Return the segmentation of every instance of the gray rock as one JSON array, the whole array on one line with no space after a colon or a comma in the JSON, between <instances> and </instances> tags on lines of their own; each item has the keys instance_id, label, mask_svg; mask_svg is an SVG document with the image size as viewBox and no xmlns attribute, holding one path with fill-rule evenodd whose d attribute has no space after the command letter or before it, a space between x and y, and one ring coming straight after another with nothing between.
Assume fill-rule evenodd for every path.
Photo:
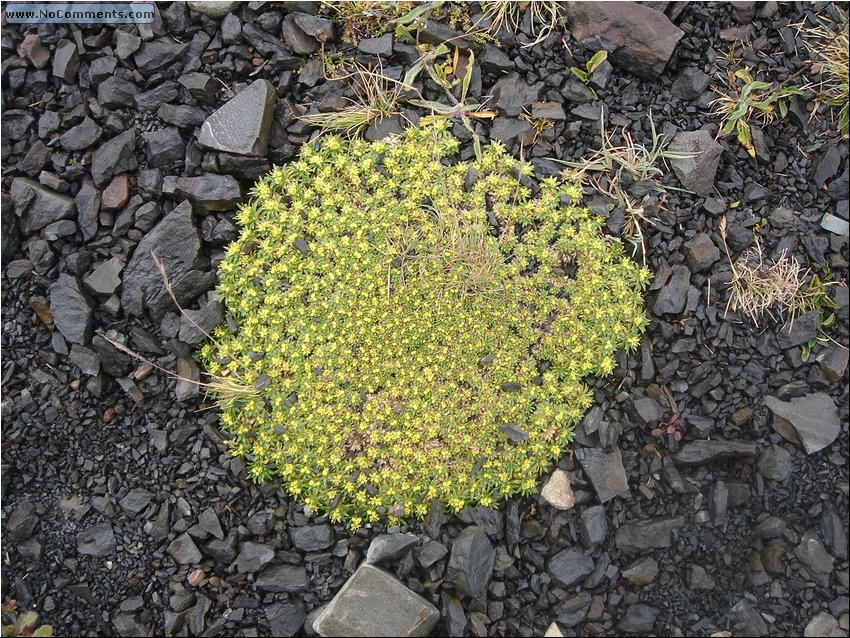
<instances>
[{"instance_id":1,"label":"gray rock","mask_svg":"<svg viewBox=\"0 0 850 638\"><path fill-rule=\"evenodd\" d=\"M78 533L76 538L77 544L77 550L79 554L88 555L97 558L106 556L114 552L116 548L116 541L111 523L107 522L103 522L95 525L85 530Z\"/></svg>"},{"instance_id":2,"label":"gray rock","mask_svg":"<svg viewBox=\"0 0 850 638\"><path fill-rule=\"evenodd\" d=\"M384 561L394 560L399 558L405 554L409 549L418 543L419 538L415 534L401 533L392 533L390 534L381 534L373 539L367 551L366 558L366 562L372 564L378 564Z\"/></svg>"},{"instance_id":3,"label":"gray rock","mask_svg":"<svg viewBox=\"0 0 850 638\"><path fill-rule=\"evenodd\" d=\"M111 622L114 629L118 636L125 637L142 637L150 635L147 627L138 620L134 614L130 613L119 613L112 618Z\"/></svg>"},{"instance_id":4,"label":"gray rock","mask_svg":"<svg viewBox=\"0 0 850 638\"><path fill-rule=\"evenodd\" d=\"M365 562L344 585L315 621L313 626L320 636L428 636L439 620L440 614L436 607L407 588L391 575Z\"/></svg>"},{"instance_id":5,"label":"gray rock","mask_svg":"<svg viewBox=\"0 0 850 638\"><path fill-rule=\"evenodd\" d=\"M672 456L674 461L678 466L690 467L706 465L721 459L730 459L755 457L757 453L757 445L753 442L717 440L698 440L686 444Z\"/></svg>"},{"instance_id":6,"label":"gray rock","mask_svg":"<svg viewBox=\"0 0 850 638\"><path fill-rule=\"evenodd\" d=\"M634 402L635 409L643 424L652 424L657 422L662 418L663 414L661 408L655 400L651 397L642 397Z\"/></svg>"},{"instance_id":7,"label":"gray rock","mask_svg":"<svg viewBox=\"0 0 850 638\"><path fill-rule=\"evenodd\" d=\"M116 41L115 52L118 58L125 60L138 51L141 45L142 40L138 35L124 31L115 30Z\"/></svg>"},{"instance_id":8,"label":"gray rock","mask_svg":"<svg viewBox=\"0 0 850 638\"><path fill-rule=\"evenodd\" d=\"M465 37L464 33L451 28L439 21L429 19L422 25L418 32L418 37L420 41L437 46L448 41L451 45L465 50L470 48L472 44L470 37Z\"/></svg>"},{"instance_id":9,"label":"gray rock","mask_svg":"<svg viewBox=\"0 0 850 638\"><path fill-rule=\"evenodd\" d=\"M645 79L654 79L660 76L684 32L675 26L663 13L634 2L604 3L566 2L562 6L574 38L584 46L595 51L603 48L611 52L608 58L614 65L619 66Z\"/></svg>"},{"instance_id":10,"label":"gray rock","mask_svg":"<svg viewBox=\"0 0 850 638\"><path fill-rule=\"evenodd\" d=\"M104 81L97 87L98 100L104 107L111 108L128 108L134 106L136 96L141 92L136 84L115 76L111 76Z\"/></svg>"},{"instance_id":11,"label":"gray rock","mask_svg":"<svg viewBox=\"0 0 850 638\"><path fill-rule=\"evenodd\" d=\"M440 560L448 553L448 549L445 545L434 540L428 540L418 551L416 555L421 566L426 569Z\"/></svg>"},{"instance_id":12,"label":"gray rock","mask_svg":"<svg viewBox=\"0 0 850 638\"><path fill-rule=\"evenodd\" d=\"M50 308L56 327L69 342L84 345L91 340L93 329L93 312L90 298L83 292L79 279L66 273L61 273L57 281L49 288Z\"/></svg>"},{"instance_id":13,"label":"gray rock","mask_svg":"<svg viewBox=\"0 0 850 638\"><path fill-rule=\"evenodd\" d=\"M12 182L10 192L14 207L15 213L20 220L20 229L25 237L33 234L37 231L56 221L73 217L75 211L74 200L67 196L55 192L28 178L16 177Z\"/></svg>"},{"instance_id":14,"label":"gray rock","mask_svg":"<svg viewBox=\"0 0 850 638\"><path fill-rule=\"evenodd\" d=\"M641 587L646 585L654 581L658 573L659 569L657 561L650 557L642 557L632 563L622 571L622 575L634 585Z\"/></svg>"},{"instance_id":15,"label":"gray rock","mask_svg":"<svg viewBox=\"0 0 850 638\"><path fill-rule=\"evenodd\" d=\"M790 442L801 444L807 454L812 454L829 446L838 437L841 428L838 409L830 396L819 392L785 402L771 395L765 396L765 403L774 415L773 427L788 440L788 429L782 425L790 424L797 439Z\"/></svg>"},{"instance_id":16,"label":"gray rock","mask_svg":"<svg viewBox=\"0 0 850 638\"><path fill-rule=\"evenodd\" d=\"M547 503L554 508L560 510L570 510L575 504L576 500L570 482L569 476L564 470L557 468L553 472L543 487L540 494L541 500Z\"/></svg>"},{"instance_id":17,"label":"gray rock","mask_svg":"<svg viewBox=\"0 0 850 638\"><path fill-rule=\"evenodd\" d=\"M99 146L92 156L91 171L95 186L102 188L111 180L114 175L124 172L134 171L139 167L135 152L136 139L134 129L131 128Z\"/></svg>"},{"instance_id":18,"label":"gray rock","mask_svg":"<svg viewBox=\"0 0 850 638\"><path fill-rule=\"evenodd\" d=\"M179 129L174 126L170 126L159 130L142 134L147 146L148 166L153 168L167 166L173 163L182 161L185 156L186 146L180 134ZM185 179L206 179L204 178L180 178L169 176L172 180Z\"/></svg>"},{"instance_id":19,"label":"gray rock","mask_svg":"<svg viewBox=\"0 0 850 638\"><path fill-rule=\"evenodd\" d=\"M495 551L485 531L480 526L472 525L465 528L453 541L450 558L446 574L446 579L453 584L459 595L476 598L485 592L489 583L495 562Z\"/></svg>"},{"instance_id":20,"label":"gray rock","mask_svg":"<svg viewBox=\"0 0 850 638\"><path fill-rule=\"evenodd\" d=\"M154 251L162 262L177 300L181 307L186 307L190 301L212 286L215 277L212 273L196 270L194 265L200 254L201 242L192 220L191 203L183 202L154 227L141 241L124 272L121 300L124 311L133 316L141 316L146 310L154 320L159 320L167 310L173 309L173 303L165 289L161 275L151 255Z\"/></svg>"},{"instance_id":21,"label":"gray rock","mask_svg":"<svg viewBox=\"0 0 850 638\"><path fill-rule=\"evenodd\" d=\"M229 12L222 21L220 28L222 40L225 44L233 44L239 41L242 35L242 27L241 22L237 16Z\"/></svg>"},{"instance_id":22,"label":"gray rock","mask_svg":"<svg viewBox=\"0 0 850 638\"><path fill-rule=\"evenodd\" d=\"M335 540L333 530L330 525L324 524L319 525L290 527L290 537L295 548L304 552L312 552L321 550L331 546Z\"/></svg>"},{"instance_id":23,"label":"gray rock","mask_svg":"<svg viewBox=\"0 0 850 638\"><path fill-rule=\"evenodd\" d=\"M275 553L273 548L265 544L252 542L246 542L241 545L236 562L239 573L251 573L259 571L274 558Z\"/></svg>"},{"instance_id":24,"label":"gray rock","mask_svg":"<svg viewBox=\"0 0 850 638\"><path fill-rule=\"evenodd\" d=\"M817 187L820 188L837 174L840 168L842 160L842 152L838 144L832 144L827 149L825 153L815 166L813 176L813 180Z\"/></svg>"},{"instance_id":25,"label":"gray rock","mask_svg":"<svg viewBox=\"0 0 850 638\"><path fill-rule=\"evenodd\" d=\"M179 43L169 39L159 39L150 41L143 43L134 57L135 64L140 72L146 75L178 60L182 58L189 47L189 43Z\"/></svg>"},{"instance_id":26,"label":"gray rock","mask_svg":"<svg viewBox=\"0 0 850 638\"><path fill-rule=\"evenodd\" d=\"M287 46L295 53L300 55L313 53L319 49L320 45L315 36L317 34L306 31L299 23L298 17L306 15L295 12L286 15L283 20L281 27L281 32Z\"/></svg>"},{"instance_id":27,"label":"gray rock","mask_svg":"<svg viewBox=\"0 0 850 638\"><path fill-rule=\"evenodd\" d=\"M528 106L539 100L543 85L539 83L534 85L528 85L520 75L514 72L500 78L492 88L492 104L505 114L512 117L518 117L522 111L523 107Z\"/></svg>"},{"instance_id":28,"label":"gray rock","mask_svg":"<svg viewBox=\"0 0 850 638\"><path fill-rule=\"evenodd\" d=\"M190 565L199 563L202 559L202 555L193 540L187 533L183 533L174 540L168 547L167 551L174 559L178 563L182 565Z\"/></svg>"},{"instance_id":29,"label":"gray rock","mask_svg":"<svg viewBox=\"0 0 850 638\"><path fill-rule=\"evenodd\" d=\"M135 96L134 101L137 109L144 111L152 111L158 108L162 104L176 100L179 96L179 91L175 82L163 82L154 88L139 94Z\"/></svg>"},{"instance_id":30,"label":"gray rock","mask_svg":"<svg viewBox=\"0 0 850 638\"><path fill-rule=\"evenodd\" d=\"M43 229L43 237L48 241L55 241L61 238L73 235L76 231L76 224L71 220L60 220L50 224Z\"/></svg>"},{"instance_id":31,"label":"gray rock","mask_svg":"<svg viewBox=\"0 0 850 638\"><path fill-rule=\"evenodd\" d=\"M821 521L821 531L825 544L833 555L843 561L848 559L848 539L846 529L846 522L832 510L830 509L825 511Z\"/></svg>"},{"instance_id":32,"label":"gray rock","mask_svg":"<svg viewBox=\"0 0 850 638\"><path fill-rule=\"evenodd\" d=\"M777 334L777 343L783 349L787 349L801 345L816 338L818 334L819 316L818 310L812 310L798 317L781 328Z\"/></svg>"},{"instance_id":33,"label":"gray rock","mask_svg":"<svg viewBox=\"0 0 850 638\"><path fill-rule=\"evenodd\" d=\"M671 89L672 94L682 100L692 100L700 97L707 88L710 82L710 76L696 67L686 67L679 75L674 82Z\"/></svg>"},{"instance_id":34,"label":"gray rock","mask_svg":"<svg viewBox=\"0 0 850 638\"><path fill-rule=\"evenodd\" d=\"M558 624L567 627L574 627L586 619L592 600L589 593L585 591L579 591L576 595L568 597L562 602L555 606L554 610L556 614ZM559 631L551 635L558 636L564 635Z\"/></svg>"},{"instance_id":35,"label":"gray rock","mask_svg":"<svg viewBox=\"0 0 850 638\"><path fill-rule=\"evenodd\" d=\"M302 627L306 619L306 612L304 607L304 603L300 600L287 600L287 601L275 603L265 608L265 614L272 636L290 637L295 636Z\"/></svg>"},{"instance_id":36,"label":"gray rock","mask_svg":"<svg viewBox=\"0 0 850 638\"><path fill-rule=\"evenodd\" d=\"M198 527L207 534L215 537L220 540L224 539L224 534L218 517L215 511L212 507L207 507L199 516L198 523Z\"/></svg>"},{"instance_id":37,"label":"gray rock","mask_svg":"<svg viewBox=\"0 0 850 638\"><path fill-rule=\"evenodd\" d=\"M850 357L850 352L847 347L836 345L831 345L822 350L816 357L819 369L829 383L837 383L843 377L848 365L848 360Z\"/></svg>"},{"instance_id":38,"label":"gray rock","mask_svg":"<svg viewBox=\"0 0 850 638\"><path fill-rule=\"evenodd\" d=\"M822 611L817 614L809 621L804 630L804 638L841 637L847 636L847 632L840 627L838 620L827 612Z\"/></svg>"},{"instance_id":39,"label":"gray rock","mask_svg":"<svg viewBox=\"0 0 850 638\"><path fill-rule=\"evenodd\" d=\"M688 586L693 590L713 590L717 584L708 572L700 565L693 564L689 567L688 574Z\"/></svg>"},{"instance_id":40,"label":"gray rock","mask_svg":"<svg viewBox=\"0 0 850 638\"><path fill-rule=\"evenodd\" d=\"M124 268L124 261L122 257L116 256L98 265L93 272L84 279L84 283L89 290L97 295L110 296L117 290L121 283L121 274Z\"/></svg>"},{"instance_id":41,"label":"gray rock","mask_svg":"<svg viewBox=\"0 0 850 638\"><path fill-rule=\"evenodd\" d=\"M683 131L676 134L673 138L668 148L672 151L691 154L690 158L670 159L670 164L683 186L685 188L700 196L706 196L712 191L718 166L722 152L722 148L710 134L703 129L698 131Z\"/></svg>"},{"instance_id":42,"label":"gray rock","mask_svg":"<svg viewBox=\"0 0 850 638\"><path fill-rule=\"evenodd\" d=\"M87 117L80 124L70 129L59 138L60 145L66 150L71 151L82 150L87 148L93 144L101 137L103 129L95 122L91 118Z\"/></svg>"},{"instance_id":43,"label":"gray rock","mask_svg":"<svg viewBox=\"0 0 850 638\"><path fill-rule=\"evenodd\" d=\"M641 603L637 603L629 606L624 616L617 625L617 628L622 631L642 635L650 635L654 624L657 617L660 612L658 608Z\"/></svg>"},{"instance_id":44,"label":"gray rock","mask_svg":"<svg viewBox=\"0 0 850 638\"><path fill-rule=\"evenodd\" d=\"M131 518L144 510L153 498L154 494L142 488L134 488L118 503L121 507Z\"/></svg>"},{"instance_id":45,"label":"gray rock","mask_svg":"<svg viewBox=\"0 0 850 638\"><path fill-rule=\"evenodd\" d=\"M760 615L745 598L741 598L730 610L728 614L733 635L746 636L768 636L768 629L766 624Z\"/></svg>"},{"instance_id":46,"label":"gray rock","mask_svg":"<svg viewBox=\"0 0 850 638\"><path fill-rule=\"evenodd\" d=\"M163 181L162 190L163 194L190 199L197 202L206 210L226 210L231 209L242 200L241 188L238 182L232 177L228 175L220 175L210 173L200 177L184 177L166 176Z\"/></svg>"},{"instance_id":47,"label":"gray rock","mask_svg":"<svg viewBox=\"0 0 850 638\"><path fill-rule=\"evenodd\" d=\"M795 550L795 554L799 560L811 570L820 574L828 574L832 572L835 560L826 550L822 542L810 532L806 532Z\"/></svg>"},{"instance_id":48,"label":"gray rock","mask_svg":"<svg viewBox=\"0 0 850 638\"><path fill-rule=\"evenodd\" d=\"M654 304L653 308L655 315L673 314L675 315L683 312L687 303L687 297L690 286L690 271L685 265L674 265L672 269L672 274L668 280L659 291Z\"/></svg>"},{"instance_id":49,"label":"gray rock","mask_svg":"<svg viewBox=\"0 0 850 638\"><path fill-rule=\"evenodd\" d=\"M197 72L193 72L180 76L178 82L187 89L191 97L202 102L209 103L215 101L217 91L220 85L208 74Z\"/></svg>"},{"instance_id":50,"label":"gray rock","mask_svg":"<svg viewBox=\"0 0 850 638\"><path fill-rule=\"evenodd\" d=\"M547 571L555 584L568 589L581 582L594 571L594 563L590 553L577 548L570 548L557 553L548 563Z\"/></svg>"},{"instance_id":51,"label":"gray rock","mask_svg":"<svg viewBox=\"0 0 850 638\"><path fill-rule=\"evenodd\" d=\"M194 128L201 125L205 120L207 116L205 111L201 108L196 106L162 104L157 111L157 116L166 123L171 124L179 128Z\"/></svg>"},{"instance_id":52,"label":"gray rock","mask_svg":"<svg viewBox=\"0 0 850 638\"><path fill-rule=\"evenodd\" d=\"M178 402L184 402L191 401L200 394L199 389L200 371L192 356L181 356L177 358L176 367L176 373L178 380L175 386L175 397Z\"/></svg>"},{"instance_id":53,"label":"gray rock","mask_svg":"<svg viewBox=\"0 0 850 638\"><path fill-rule=\"evenodd\" d=\"M359 51L365 54L378 56L386 58L392 56L393 42L393 35L390 33L386 33L378 37L372 38L366 38L359 41L357 47Z\"/></svg>"},{"instance_id":54,"label":"gray rock","mask_svg":"<svg viewBox=\"0 0 850 638\"><path fill-rule=\"evenodd\" d=\"M618 496L629 492L628 481L622 461L622 456L619 448L608 451L598 448L580 448L575 451L575 455L593 486L601 503L604 503Z\"/></svg>"},{"instance_id":55,"label":"gray rock","mask_svg":"<svg viewBox=\"0 0 850 638\"><path fill-rule=\"evenodd\" d=\"M707 233L699 233L685 244L685 248L686 262L691 272L701 272L709 268L720 259L720 251Z\"/></svg>"},{"instance_id":56,"label":"gray rock","mask_svg":"<svg viewBox=\"0 0 850 638\"><path fill-rule=\"evenodd\" d=\"M526 143L532 141L535 134L534 129L529 122L517 118L501 117L497 117L494 122L490 132L490 137L508 144L518 139Z\"/></svg>"},{"instance_id":57,"label":"gray rock","mask_svg":"<svg viewBox=\"0 0 850 638\"><path fill-rule=\"evenodd\" d=\"M3 525L4 532L12 542L21 542L31 537L39 521L38 513L36 513L34 504L30 500L26 500L17 505Z\"/></svg>"},{"instance_id":58,"label":"gray rock","mask_svg":"<svg viewBox=\"0 0 850 638\"><path fill-rule=\"evenodd\" d=\"M233 1L217 1L191 0L187 3L190 10L202 14L211 18L218 19L223 17L237 9L240 3Z\"/></svg>"},{"instance_id":59,"label":"gray rock","mask_svg":"<svg viewBox=\"0 0 850 638\"><path fill-rule=\"evenodd\" d=\"M75 203L77 211L77 223L82 233L84 240L89 241L96 236L99 225L98 215L100 208L101 194L89 180L85 180L80 188L75 198Z\"/></svg>"},{"instance_id":60,"label":"gray rock","mask_svg":"<svg viewBox=\"0 0 850 638\"><path fill-rule=\"evenodd\" d=\"M257 589L261 591L279 593L296 593L305 590L308 586L309 582L305 568L301 565L295 565L277 564L266 567L258 576L255 582Z\"/></svg>"},{"instance_id":61,"label":"gray rock","mask_svg":"<svg viewBox=\"0 0 850 638\"><path fill-rule=\"evenodd\" d=\"M236 546L237 538L235 532L230 532L232 533L223 539L218 539L211 541L204 546L204 553L213 559L222 563L230 563L237 557L237 550Z\"/></svg>"},{"instance_id":62,"label":"gray rock","mask_svg":"<svg viewBox=\"0 0 850 638\"><path fill-rule=\"evenodd\" d=\"M758 462L758 468L760 473L766 478L778 481L783 481L791 474L793 467L792 455L784 448L778 445L773 445L761 453Z\"/></svg>"},{"instance_id":63,"label":"gray rock","mask_svg":"<svg viewBox=\"0 0 850 638\"><path fill-rule=\"evenodd\" d=\"M210 335L213 329L224 320L224 309L222 303L217 299L212 299L198 310L185 310L181 315L179 338L182 342L192 345L200 343Z\"/></svg>"},{"instance_id":64,"label":"gray rock","mask_svg":"<svg viewBox=\"0 0 850 638\"><path fill-rule=\"evenodd\" d=\"M75 82L77 73L79 69L79 56L76 44L68 40L61 40L56 46L53 58L53 76L57 77L70 84Z\"/></svg>"},{"instance_id":65,"label":"gray rock","mask_svg":"<svg viewBox=\"0 0 850 638\"><path fill-rule=\"evenodd\" d=\"M463 636L467 625L467 619L460 598L452 592L444 591L441 596L442 604L442 608L441 613L444 619L444 627L449 636Z\"/></svg>"},{"instance_id":66,"label":"gray rock","mask_svg":"<svg viewBox=\"0 0 850 638\"><path fill-rule=\"evenodd\" d=\"M483 51L479 60L483 71L496 75L500 75L514 70L515 64L507 54L498 47L491 44L483 44Z\"/></svg>"},{"instance_id":67,"label":"gray rock","mask_svg":"<svg viewBox=\"0 0 850 638\"><path fill-rule=\"evenodd\" d=\"M531 111L532 118L543 118L555 121L562 121L567 119L562 104L557 102L536 102L532 104Z\"/></svg>"},{"instance_id":68,"label":"gray rock","mask_svg":"<svg viewBox=\"0 0 850 638\"><path fill-rule=\"evenodd\" d=\"M628 554L638 553L645 550L655 548L664 549L671 546L673 532L683 526L686 520L681 516L661 517L631 521L622 525L616 532L615 541L619 550Z\"/></svg>"},{"instance_id":69,"label":"gray rock","mask_svg":"<svg viewBox=\"0 0 850 638\"><path fill-rule=\"evenodd\" d=\"M475 525L482 528L489 537L494 538L501 536L503 528L502 517L499 511L492 508L490 507L475 507L465 508L456 515L461 521L469 525Z\"/></svg>"},{"instance_id":70,"label":"gray rock","mask_svg":"<svg viewBox=\"0 0 850 638\"><path fill-rule=\"evenodd\" d=\"M587 548L604 542L607 535L607 525L605 508L602 504L583 508L581 515L581 536L583 544Z\"/></svg>"},{"instance_id":71,"label":"gray rock","mask_svg":"<svg viewBox=\"0 0 850 638\"><path fill-rule=\"evenodd\" d=\"M836 235L847 237L850 232L850 222L847 221L829 213L825 213L822 218L820 224L823 229Z\"/></svg>"}]
</instances>

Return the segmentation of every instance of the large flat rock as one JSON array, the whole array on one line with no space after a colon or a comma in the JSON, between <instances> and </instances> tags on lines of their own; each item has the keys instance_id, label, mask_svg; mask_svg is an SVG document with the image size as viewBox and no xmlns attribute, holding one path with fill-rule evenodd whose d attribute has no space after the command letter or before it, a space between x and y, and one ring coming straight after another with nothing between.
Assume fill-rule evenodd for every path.
<instances>
[{"instance_id":1,"label":"large flat rock","mask_svg":"<svg viewBox=\"0 0 850 638\"><path fill-rule=\"evenodd\" d=\"M365 562L344 585L314 623L314 629L322 636L400 636L428 636L440 617L438 609L402 584L388 573Z\"/></svg>"},{"instance_id":2,"label":"large flat rock","mask_svg":"<svg viewBox=\"0 0 850 638\"><path fill-rule=\"evenodd\" d=\"M269 134L276 97L275 87L267 80L257 80L209 116L202 125L198 143L210 149L241 155L263 156L266 152Z\"/></svg>"}]
</instances>

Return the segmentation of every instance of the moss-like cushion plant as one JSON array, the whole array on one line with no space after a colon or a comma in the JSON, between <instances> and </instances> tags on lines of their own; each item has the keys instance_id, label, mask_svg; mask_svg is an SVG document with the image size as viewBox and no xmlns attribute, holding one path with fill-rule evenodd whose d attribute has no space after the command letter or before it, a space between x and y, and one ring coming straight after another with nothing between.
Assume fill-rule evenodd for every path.
<instances>
[{"instance_id":1,"label":"moss-like cushion plant","mask_svg":"<svg viewBox=\"0 0 850 638\"><path fill-rule=\"evenodd\" d=\"M231 452L246 456L253 479L280 478L288 491L308 506L352 527L383 518L422 517L437 498L453 512L470 505L491 506L511 494L534 492L540 473L562 453L593 397L582 378L612 373L618 348L635 348L646 322L640 293L650 276L625 255L619 240L601 234L602 219L579 206L580 187L548 177L532 193L531 166L514 161L497 142L488 146L477 161L458 162L459 142L440 120L375 143L328 137L304 147L298 160L261 178L237 217L242 232L220 265L220 293L233 320L219 327L201 352L209 371L228 384L219 392L223 426L232 433Z\"/></svg>"}]
</instances>

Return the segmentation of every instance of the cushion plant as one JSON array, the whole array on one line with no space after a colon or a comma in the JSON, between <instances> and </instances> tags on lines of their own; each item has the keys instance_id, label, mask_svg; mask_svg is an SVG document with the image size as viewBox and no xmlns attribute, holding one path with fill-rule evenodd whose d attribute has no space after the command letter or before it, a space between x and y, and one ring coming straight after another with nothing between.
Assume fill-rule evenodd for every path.
<instances>
[{"instance_id":1,"label":"cushion plant","mask_svg":"<svg viewBox=\"0 0 850 638\"><path fill-rule=\"evenodd\" d=\"M382 518L422 517L436 498L453 511L472 505L490 506L511 494L532 492L543 469L562 453L593 397L582 378L612 373L618 348L635 349L646 322L640 293L650 276L625 255L619 240L601 234L602 219L579 206L580 186L548 177L533 188L530 167L511 158L497 142L484 149L478 161L458 161L459 142L438 119L397 137L372 143L327 137L303 148L298 160L261 178L237 217L242 232L220 265L220 292L231 316L201 351L208 369L218 380L222 424L232 434L231 451L247 458L253 479L280 478L288 491L311 508L354 527Z\"/></svg>"}]
</instances>

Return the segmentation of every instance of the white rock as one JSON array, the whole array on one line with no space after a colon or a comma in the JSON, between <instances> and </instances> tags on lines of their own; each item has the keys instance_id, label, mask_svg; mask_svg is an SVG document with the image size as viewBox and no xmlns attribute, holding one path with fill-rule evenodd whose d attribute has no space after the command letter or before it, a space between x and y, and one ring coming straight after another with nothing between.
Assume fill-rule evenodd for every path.
<instances>
[{"instance_id":1,"label":"white rock","mask_svg":"<svg viewBox=\"0 0 850 638\"><path fill-rule=\"evenodd\" d=\"M572 490L568 474L564 470L556 469L552 474L544 486L541 492L541 498L555 508L561 510L570 510L575 504L575 497Z\"/></svg>"},{"instance_id":2,"label":"white rock","mask_svg":"<svg viewBox=\"0 0 850 638\"><path fill-rule=\"evenodd\" d=\"M238 6L240 2L226 1L189 1L188 6L194 12L202 14L212 18L221 18L235 10Z\"/></svg>"}]
</instances>

